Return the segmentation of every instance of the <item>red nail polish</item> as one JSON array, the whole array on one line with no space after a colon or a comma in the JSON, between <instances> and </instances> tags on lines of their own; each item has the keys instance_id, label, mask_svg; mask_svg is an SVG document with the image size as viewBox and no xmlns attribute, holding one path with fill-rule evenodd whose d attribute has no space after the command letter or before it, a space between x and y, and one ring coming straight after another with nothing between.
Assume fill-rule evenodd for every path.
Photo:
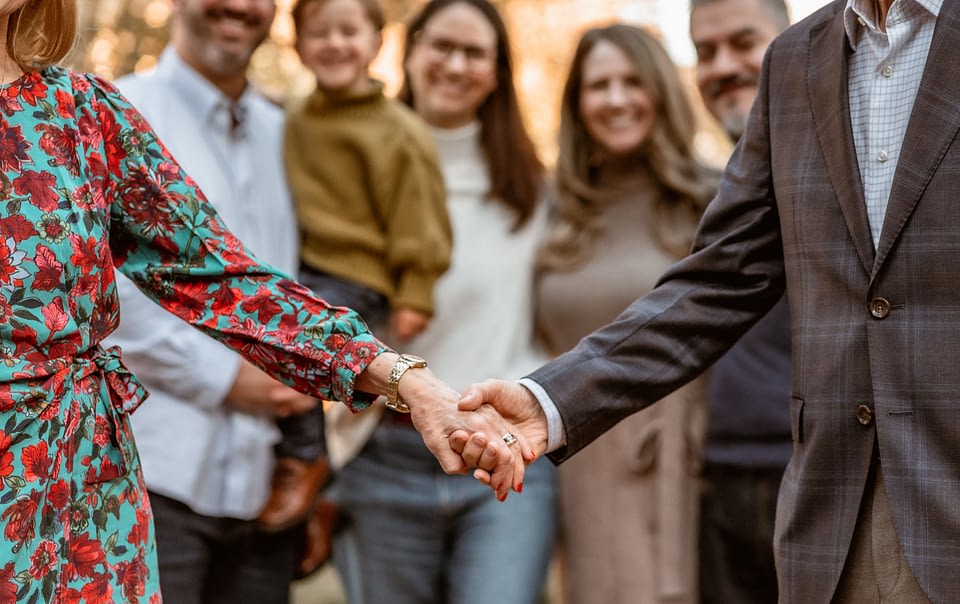
<instances>
[{"instance_id":1,"label":"red nail polish","mask_svg":"<svg viewBox=\"0 0 960 604\"><path fill-rule=\"evenodd\" d=\"M517 491L518 493L522 493L523 487L523 483L520 483L518 486Z\"/></svg>"}]
</instances>

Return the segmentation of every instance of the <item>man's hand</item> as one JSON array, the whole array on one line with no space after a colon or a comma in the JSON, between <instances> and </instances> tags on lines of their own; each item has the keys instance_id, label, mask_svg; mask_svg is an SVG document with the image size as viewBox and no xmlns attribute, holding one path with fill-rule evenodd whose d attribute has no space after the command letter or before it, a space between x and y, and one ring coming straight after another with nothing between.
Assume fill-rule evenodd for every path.
<instances>
[{"instance_id":1,"label":"man's hand","mask_svg":"<svg viewBox=\"0 0 960 604\"><path fill-rule=\"evenodd\" d=\"M485 451L477 456L476 461L481 462L489 469L490 479L484 482L491 486L500 500L506 499L510 489L521 491L525 467L523 453L533 456L533 450L518 429L503 419L491 406L484 406L473 412L461 411L458 407L459 395L427 370L409 370L400 381L400 396L411 408L413 422L427 446L440 462L444 470L449 473L465 473L476 464L467 464L452 448L449 440L451 433L460 432L471 435L484 442ZM517 442L509 446L501 437L509 432L517 437Z\"/></svg>"},{"instance_id":2,"label":"man's hand","mask_svg":"<svg viewBox=\"0 0 960 604\"><path fill-rule=\"evenodd\" d=\"M498 380L488 380L479 384L473 384L465 390L459 404L460 410L481 412L491 407L520 431L516 436L524 438L525 446L522 450L522 460L527 464L546 452L548 431L546 417L539 403L531 392L518 383ZM482 433L470 434L466 431L456 431L450 435L450 447L459 454L466 465L478 468L473 475L487 485L499 484L503 479L496 474L504 463L499 458L501 448L497 439L491 439Z\"/></svg>"},{"instance_id":3,"label":"man's hand","mask_svg":"<svg viewBox=\"0 0 960 604\"><path fill-rule=\"evenodd\" d=\"M246 360L242 360L234 383L227 395L226 404L238 411L253 414L266 414L278 417L300 414L310 410L318 404L317 400L307 395L298 392L280 383Z\"/></svg>"}]
</instances>

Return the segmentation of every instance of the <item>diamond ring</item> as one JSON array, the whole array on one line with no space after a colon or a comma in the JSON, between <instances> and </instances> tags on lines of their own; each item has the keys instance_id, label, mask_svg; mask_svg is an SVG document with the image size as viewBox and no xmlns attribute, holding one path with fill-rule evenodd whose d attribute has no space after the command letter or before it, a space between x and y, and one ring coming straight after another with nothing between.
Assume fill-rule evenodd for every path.
<instances>
[{"instance_id":1,"label":"diamond ring","mask_svg":"<svg viewBox=\"0 0 960 604\"><path fill-rule=\"evenodd\" d=\"M516 436L509 432L503 434L502 439L508 446L512 446L518 442L518 440Z\"/></svg>"}]
</instances>

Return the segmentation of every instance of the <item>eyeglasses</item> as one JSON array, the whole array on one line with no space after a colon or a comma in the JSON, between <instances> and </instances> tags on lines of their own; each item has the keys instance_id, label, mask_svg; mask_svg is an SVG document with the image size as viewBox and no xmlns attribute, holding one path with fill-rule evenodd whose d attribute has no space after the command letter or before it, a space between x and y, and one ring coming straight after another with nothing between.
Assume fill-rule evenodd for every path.
<instances>
[{"instance_id":1,"label":"eyeglasses","mask_svg":"<svg viewBox=\"0 0 960 604\"><path fill-rule=\"evenodd\" d=\"M445 62L458 52L462 53L468 70L473 73L484 74L491 72L496 66L496 50L473 45L462 44L441 36L431 35L421 31L415 34L414 38L415 44L423 48L429 61L435 63Z\"/></svg>"}]
</instances>

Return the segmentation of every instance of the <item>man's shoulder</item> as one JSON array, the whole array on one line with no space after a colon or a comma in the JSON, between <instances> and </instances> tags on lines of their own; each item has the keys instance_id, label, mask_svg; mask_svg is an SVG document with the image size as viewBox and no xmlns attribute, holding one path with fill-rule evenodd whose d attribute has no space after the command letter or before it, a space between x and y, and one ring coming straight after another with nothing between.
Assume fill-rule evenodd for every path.
<instances>
[{"instance_id":1,"label":"man's shoulder","mask_svg":"<svg viewBox=\"0 0 960 604\"><path fill-rule=\"evenodd\" d=\"M139 73L132 73L119 77L113 83L127 99L139 108L146 104L164 102L168 97L169 88L161 83L160 77L154 69Z\"/></svg>"},{"instance_id":2,"label":"man's shoulder","mask_svg":"<svg viewBox=\"0 0 960 604\"><path fill-rule=\"evenodd\" d=\"M801 37L806 39L810 32L819 28L837 18L842 18L841 15L846 5L846 0L833 0L796 23L787 28L781 35L780 38L797 37Z\"/></svg>"}]
</instances>

